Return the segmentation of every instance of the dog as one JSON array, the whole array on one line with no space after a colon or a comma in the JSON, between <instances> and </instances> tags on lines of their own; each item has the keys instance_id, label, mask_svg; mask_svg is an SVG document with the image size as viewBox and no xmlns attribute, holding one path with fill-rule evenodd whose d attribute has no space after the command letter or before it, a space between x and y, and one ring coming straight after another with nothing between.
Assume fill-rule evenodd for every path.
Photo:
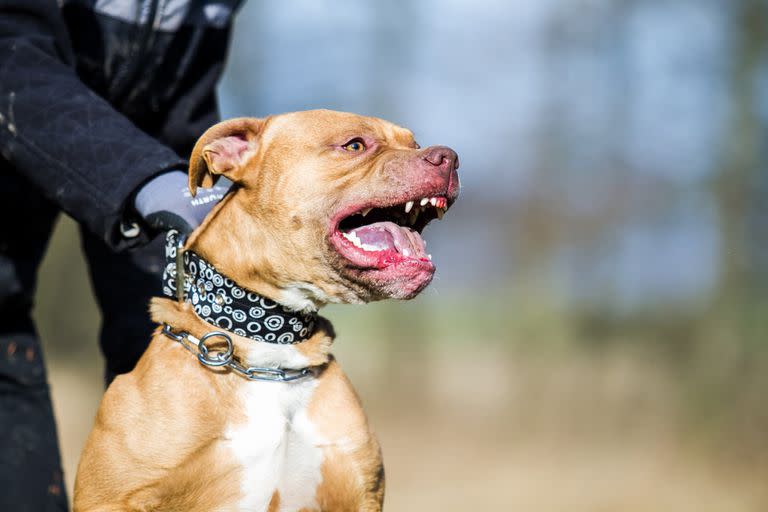
<instances>
[{"instance_id":1,"label":"dog","mask_svg":"<svg viewBox=\"0 0 768 512\"><path fill-rule=\"evenodd\" d=\"M317 109L258 118L237 118L214 125L197 142L190 158L189 187L192 194L224 175L235 184L187 240L173 232L168 238L165 297L151 300L151 317L160 325L133 372L117 377L105 393L79 463L74 494L75 512L140 511L281 511L382 511L385 481L380 448L352 386L329 350L334 336L331 324L316 311L328 303L362 303L388 298L411 299L430 283L435 269L420 233L429 222L443 215L459 195L458 156L445 146L420 148L410 131L377 118Z\"/></svg>"}]
</instances>

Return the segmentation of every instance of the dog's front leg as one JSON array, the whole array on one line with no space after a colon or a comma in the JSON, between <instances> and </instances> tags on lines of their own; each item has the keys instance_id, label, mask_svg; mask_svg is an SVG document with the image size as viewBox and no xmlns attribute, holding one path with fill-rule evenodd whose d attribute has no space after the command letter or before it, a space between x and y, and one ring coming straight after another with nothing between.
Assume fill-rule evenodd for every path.
<instances>
[{"instance_id":1,"label":"dog's front leg","mask_svg":"<svg viewBox=\"0 0 768 512\"><path fill-rule=\"evenodd\" d=\"M359 400L349 381L336 361L332 360L320 377L309 408L309 416L323 441L321 445L323 456L321 468L322 478L317 490L316 500L322 512L356 511L365 512L376 512L382 510L385 486L384 468L379 444L369 427L368 422Z\"/></svg>"}]
</instances>

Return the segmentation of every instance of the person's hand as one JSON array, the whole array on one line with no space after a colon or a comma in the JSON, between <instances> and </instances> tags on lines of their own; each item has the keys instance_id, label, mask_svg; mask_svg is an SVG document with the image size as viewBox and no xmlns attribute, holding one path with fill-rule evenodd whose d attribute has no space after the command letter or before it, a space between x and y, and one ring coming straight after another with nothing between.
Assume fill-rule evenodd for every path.
<instances>
[{"instance_id":1,"label":"person's hand","mask_svg":"<svg viewBox=\"0 0 768 512\"><path fill-rule=\"evenodd\" d=\"M203 189L198 189L196 197L192 197L188 187L188 175L181 171L172 171L160 175L147 182L137 193L134 202L135 209L151 228L160 231L175 229L185 235L189 233L199 225L217 202L222 199L231 186L231 181L221 177L213 188Z\"/></svg>"}]
</instances>

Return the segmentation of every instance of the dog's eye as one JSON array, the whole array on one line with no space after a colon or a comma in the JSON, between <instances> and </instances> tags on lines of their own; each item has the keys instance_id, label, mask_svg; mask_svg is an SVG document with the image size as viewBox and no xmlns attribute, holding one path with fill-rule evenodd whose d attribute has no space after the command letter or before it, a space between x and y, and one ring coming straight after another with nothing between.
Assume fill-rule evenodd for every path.
<instances>
[{"instance_id":1,"label":"dog's eye","mask_svg":"<svg viewBox=\"0 0 768 512\"><path fill-rule=\"evenodd\" d=\"M366 146L363 140L359 138L356 138L351 140L342 146L343 149L350 152L361 152L365 150Z\"/></svg>"}]
</instances>

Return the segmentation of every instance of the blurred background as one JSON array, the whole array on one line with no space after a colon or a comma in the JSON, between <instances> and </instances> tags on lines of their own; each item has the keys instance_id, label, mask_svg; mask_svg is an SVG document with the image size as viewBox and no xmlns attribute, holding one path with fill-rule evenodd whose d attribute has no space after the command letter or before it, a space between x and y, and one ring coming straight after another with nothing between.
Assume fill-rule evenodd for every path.
<instances>
[{"instance_id":1,"label":"blurred background","mask_svg":"<svg viewBox=\"0 0 768 512\"><path fill-rule=\"evenodd\" d=\"M461 155L462 196L443 221L427 228L426 238L439 270L433 284L416 301L326 308L337 329L336 353L358 389L383 446L387 467L387 510L684 511L768 511L768 45L768 2L761 0L695 0L377 1L251 0L240 13L220 97L223 116L261 115L311 108L331 108L382 117L412 129L421 145L446 144ZM96 342L99 321L72 222L62 218L41 273L36 313L45 342L69 485L102 390L102 365Z\"/></svg>"}]
</instances>

